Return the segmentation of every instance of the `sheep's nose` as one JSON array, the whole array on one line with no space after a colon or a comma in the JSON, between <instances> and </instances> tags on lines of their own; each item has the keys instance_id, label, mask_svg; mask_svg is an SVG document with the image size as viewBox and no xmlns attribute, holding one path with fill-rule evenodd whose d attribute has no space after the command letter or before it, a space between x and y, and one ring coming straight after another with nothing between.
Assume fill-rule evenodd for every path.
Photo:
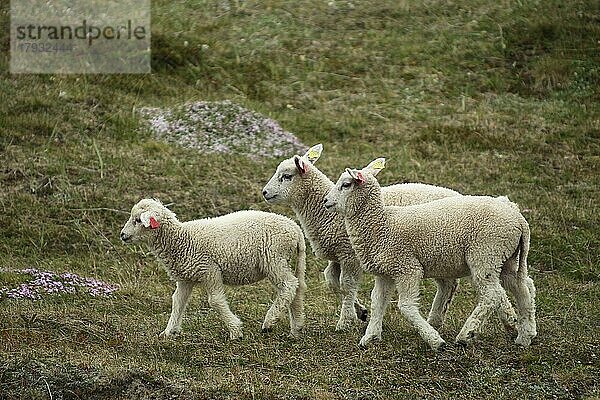
<instances>
[{"instance_id":1,"label":"sheep's nose","mask_svg":"<svg viewBox=\"0 0 600 400\"><path fill-rule=\"evenodd\" d=\"M120 236L121 240L125 240L126 238L126 234L124 232L120 232Z\"/></svg>"},{"instance_id":2,"label":"sheep's nose","mask_svg":"<svg viewBox=\"0 0 600 400\"><path fill-rule=\"evenodd\" d=\"M268 193L267 190L263 190L262 193L263 196L267 196Z\"/></svg>"},{"instance_id":3,"label":"sheep's nose","mask_svg":"<svg viewBox=\"0 0 600 400\"><path fill-rule=\"evenodd\" d=\"M325 205L328 201L328 199L326 198L325 199L324 197L323 202Z\"/></svg>"}]
</instances>

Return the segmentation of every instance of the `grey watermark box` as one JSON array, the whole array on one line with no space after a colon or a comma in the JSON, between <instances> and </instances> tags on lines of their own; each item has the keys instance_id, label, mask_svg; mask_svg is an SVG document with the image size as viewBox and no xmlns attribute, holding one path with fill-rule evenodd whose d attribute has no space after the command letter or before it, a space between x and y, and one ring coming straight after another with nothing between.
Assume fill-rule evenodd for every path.
<instances>
[{"instance_id":1,"label":"grey watermark box","mask_svg":"<svg viewBox=\"0 0 600 400\"><path fill-rule=\"evenodd\" d=\"M10 63L10 73L149 73L151 69L150 64L150 14L150 0L11 0Z\"/></svg>"}]
</instances>

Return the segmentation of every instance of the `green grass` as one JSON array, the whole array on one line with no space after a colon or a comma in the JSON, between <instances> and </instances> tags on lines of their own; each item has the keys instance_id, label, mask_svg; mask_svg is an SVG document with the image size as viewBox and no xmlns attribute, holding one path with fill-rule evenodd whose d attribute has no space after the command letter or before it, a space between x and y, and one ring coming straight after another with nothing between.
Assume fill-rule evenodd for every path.
<instances>
[{"instance_id":1,"label":"green grass","mask_svg":"<svg viewBox=\"0 0 600 400\"><path fill-rule=\"evenodd\" d=\"M592 398L600 396L600 229L600 24L600 6L594 1L367 1L233 1L228 11L220 1L157 1L153 1L153 75L92 76L8 75L8 4L0 4L0 93L0 268L37 268L92 276L123 286L114 298L50 297L38 302L0 301L0 399L53 399L288 398L344 399L427 398ZM233 309L245 322L245 339L229 343L224 329L200 292L195 293L184 320L184 335L173 342L156 338L167 322L173 286L146 247L124 247L117 236L131 206L142 197L155 196L167 203L184 220L251 208L291 214L290 209L265 205L259 193L280 160L253 161L239 156L201 154L154 141L136 119L134 109L145 106L168 106L188 101L229 99L274 118L308 145L322 141L326 148L318 166L334 180L346 166L361 166L381 155L389 160L381 182L419 181L451 187L464 193L504 195L519 203L533 230L529 262L538 291L538 339L529 349L519 349L506 338L493 318L480 341L466 349L452 346L443 354L433 354L394 309L385 316L383 341L363 350L357 346L364 325L348 333L333 333L338 305L321 280L325 262L308 257L307 329L302 339L290 340L283 323L269 336L260 334L260 324L273 294L265 283L227 291ZM475 296L468 282L462 284L441 335L451 341L474 305ZM429 305L435 288L428 282L423 285L423 312ZM360 296L367 301L372 279L365 279ZM15 283L19 278L3 273L0 279Z\"/></svg>"}]
</instances>

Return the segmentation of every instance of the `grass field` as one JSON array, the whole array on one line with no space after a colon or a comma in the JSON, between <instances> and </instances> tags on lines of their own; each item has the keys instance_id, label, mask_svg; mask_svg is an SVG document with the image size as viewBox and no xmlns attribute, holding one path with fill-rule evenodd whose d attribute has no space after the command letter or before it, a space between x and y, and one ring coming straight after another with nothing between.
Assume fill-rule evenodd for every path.
<instances>
[{"instance_id":1,"label":"grass field","mask_svg":"<svg viewBox=\"0 0 600 400\"><path fill-rule=\"evenodd\" d=\"M38 301L0 299L0 399L252 399L256 398L357 399L420 398L599 398L600 390L600 5L595 1L384 0L378 1L251 1L153 0L153 74L96 76L8 75L9 23L8 1L0 4L0 210L0 269L34 268L93 277L122 286L112 297L50 296ZM412 180L446 186L468 194L506 195L519 203L533 230L529 264L538 290L538 337L530 349L517 348L504 334L494 317L475 346L463 348L452 345L444 353L434 354L394 309L385 316L383 341L365 349L357 347L364 325L346 333L334 333L338 305L320 275L326 263L308 255L307 331L299 340L289 339L284 322L270 335L260 334L260 324L273 294L266 283L227 291L231 306L245 323L245 339L232 343L201 292L195 292L183 322L184 334L172 342L157 339L168 319L173 285L146 247L121 245L118 234L132 205L143 197L158 196L184 220L251 208L292 215L290 209L265 205L260 192L280 160L200 153L153 140L133 111L143 106L164 107L191 101L228 99L269 116L309 145L322 142L326 148L318 166L334 180L346 166L362 166L377 156L386 156L389 165L379 176L383 184ZM457 333L476 301L471 285L462 283L441 333L449 342ZM429 281L423 285L423 312L429 307L435 287ZM372 278L366 277L359 296L368 300ZM13 279L4 271L0 282Z\"/></svg>"}]
</instances>

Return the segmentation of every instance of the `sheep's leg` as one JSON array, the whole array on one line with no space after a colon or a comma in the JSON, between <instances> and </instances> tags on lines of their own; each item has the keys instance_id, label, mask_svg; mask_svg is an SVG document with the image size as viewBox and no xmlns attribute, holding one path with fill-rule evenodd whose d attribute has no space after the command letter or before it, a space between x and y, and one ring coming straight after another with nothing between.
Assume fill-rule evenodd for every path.
<instances>
[{"instance_id":1,"label":"sheep's leg","mask_svg":"<svg viewBox=\"0 0 600 400\"><path fill-rule=\"evenodd\" d=\"M181 326L183 314L187 306L194 284L193 282L180 281L176 281L176 289L172 296L172 310L166 329L159 335L162 337L170 337L179 334L181 331Z\"/></svg>"},{"instance_id":2,"label":"sheep's leg","mask_svg":"<svg viewBox=\"0 0 600 400\"><path fill-rule=\"evenodd\" d=\"M300 332L304 326L305 315L302 303L303 303L303 298L300 298L297 293L290 307L289 315L290 323L290 331L293 336L297 336Z\"/></svg>"},{"instance_id":3,"label":"sheep's leg","mask_svg":"<svg viewBox=\"0 0 600 400\"><path fill-rule=\"evenodd\" d=\"M340 315L336 328L337 331L342 331L351 328L357 320L357 317L355 309L355 301L356 303L360 276L360 271L356 268L348 263L344 263L342 266L340 276L340 289L342 296Z\"/></svg>"},{"instance_id":4,"label":"sheep's leg","mask_svg":"<svg viewBox=\"0 0 600 400\"><path fill-rule=\"evenodd\" d=\"M351 283L348 284L352 288L353 294L353 304L355 313L357 318L362 321L367 321L368 311L366 307L362 304L358 298L358 291L360 283L362 276L362 270L358 260L355 260L357 265L353 267L351 275L352 276ZM345 279L348 273L344 273L341 276L340 281L341 283ZM347 267L344 269L347 270Z\"/></svg>"},{"instance_id":5,"label":"sheep's leg","mask_svg":"<svg viewBox=\"0 0 600 400\"><path fill-rule=\"evenodd\" d=\"M436 279L437 291L428 316L427 322L438 330L443 324L446 313L459 283L459 279Z\"/></svg>"},{"instance_id":6,"label":"sheep's leg","mask_svg":"<svg viewBox=\"0 0 600 400\"><path fill-rule=\"evenodd\" d=\"M422 316L419 311L419 287L422 276L421 271L416 271L408 272L403 274L395 280L396 287L399 297L398 302L398 306L402 315L416 328L419 334L429 345L434 350L438 350L445 346L445 342L438 333Z\"/></svg>"},{"instance_id":7,"label":"sheep's leg","mask_svg":"<svg viewBox=\"0 0 600 400\"><path fill-rule=\"evenodd\" d=\"M467 344L474 339L481 326L487 319L491 312L500 310L501 307L505 308L508 301L506 294L500 283L499 274L497 275L493 267L478 270L474 267L470 270L475 271L472 276L473 283L478 293L478 302L475 308L463 326L456 338L456 342L462 344ZM508 315L504 317L510 318ZM502 315L502 310L499 315Z\"/></svg>"},{"instance_id":8,"label":"sheep's leg","mask_svg":"<svg viewBox=\"0 0 600 400\"><path fill-rule=\"evenodd\" d=\"M340 271L340 264L337 262L329 261L327 266L323 272L325 280L330 290L336 294L336 295L340 295L340 285L339 281L341 269Z\"/></svg>"},{"instance_id":9,"label":"sheep's leg","mask_svg":"<svg viewBox=\"0 0 600 400\"><path fill-rule=\"evenodd\" d=\"M500 298L500 303L496 311L498 317L502 323L506 332L512 337L516 337L517 333L516 324L518 319L514 309L508 298L504 292ZM472 337L477 337L483 331L484 325L480 324L477 329L472 335ZM501 282L503 288L507 288L502 280Z\"/></svg>"},{"instance_id":10,"label":"sheep's leg","mask_svg":"<svg viewBox=\"0 0 600 400\"><path fill-rule=\"evenodd\" d=\"M501 278L504 285L507 289L515 298L517 310L517 337L514 342L520 345L527 346L531 343L531 339L537 335L535 316L535 288L530 277L520 277L509 274L502 274Z\"/></svg>"},{"instance_id":11,"label":"sheep's leg","mask_svg":"<svg viewBox=\"0 0 600 400\"><path fill-rule=\"evenodd\" d=\"M496 315L497 314L504 327L506 332L511 336L515 334L517 330L516 326L518 319L517 315L504 289L500 299L500 303L496 311Z\"/></svg>"},{"instance_id":12,"label":"sheep's leg","mask_svg":"<svg viewBox=\"0 0 600 400\"><path fill-rule=\"evenodd\" d=\"M305 319L304 304L304 297L306 290L306 284L299 282L293 299L290 305L289 317L290 321L290 326L291 334L294 336L298 335L300 331L304 326Z\"/></svg>"},{"instance_id":13,"label":"sheep's leg","mask_svg":"<svg viewBox=\"0 0 600 400\"><path fill-rule=\"evenodd\" d=\"M525 285L528 289L529 295L528 297L525 293L523 297L526 301L523 303L525 304L524 308L526 311L526 315L525 320L528 326L529 342L517 342L518 344L527 345L537 334L537 328L535 314L536 310L535 303L536 289L533 280L529 276L525 276L523 279Z\"/></svg>"},{"instance_id":14,"label":"sheep's leg","mask_svg":"<svg viewBox=\"0 0 600 400\"><path fill-rule=\"evenodd\" d=\"M394 292L394 284L393 280L382 276L375 276L375 284L371 294L371 317L364 335L361 339L359 343L360 346L365 346L374 339L381 339L382 327L382 322L388 305Z\"/></svg>"},{"instance_id":15,"label":"sheep's leg","mask_svg":"<svg viewBox=\"0 0 600 400\"><path fill-rule=\"evenodd\" d=\"M325 268L324 273L325 280L330 290L332 290L340 299L340 301L343 301L344 296L342 295L340 285L340 280L341 268L340 263L333 261L329 261L328 266ZM354 302L354 308L357 318L363 321L367 321L368 312L366 307L356 298Z\"/></svg>"},{"instance_id":16,"label":"sheep's leg","mask_svg":"<svg viewBox=\"0 0 600 400\"><path fill-rule=\"evenodd\" d=\"M219 315L221 319L225 324L229 331L230 339L237 339L242 338L242 321L230 310L224 290L223 281L221 276L221 272L217 269L212 269L207 271L203 285L208 295L208 303Z\"/></svg>"},{"instance_id":17,"label":"sheep's leg","mask_svg":"<svg viewBox=\"0 0 600 400\"><path fill-rule=\"evenodd\" d=\"M208 294L208 299L209 305L218 312L228 329L230 334L230 339L237 339L243 337L242 328L242 323L236 315L231 312L225 294L223 290L216 290Z\"/></svg>"},{"instance_id":18,"label":"sheep's leg","mask_svg":"<svg viewBox=\"0 0 600 400\"><path fill-rule=\"evenodd\" d=\"M284 314L286 310L291 310L290 306L294 299L299 285L298 279L293 275L286 264L275 269L268 277L271 282L277 289L277 295L266 315L262 327L263 332L268 332L279 318ZM297 328L295 325L295 321L291 320L290 323L293 335L297 334Z\"/></svg>"}]
</instances>

